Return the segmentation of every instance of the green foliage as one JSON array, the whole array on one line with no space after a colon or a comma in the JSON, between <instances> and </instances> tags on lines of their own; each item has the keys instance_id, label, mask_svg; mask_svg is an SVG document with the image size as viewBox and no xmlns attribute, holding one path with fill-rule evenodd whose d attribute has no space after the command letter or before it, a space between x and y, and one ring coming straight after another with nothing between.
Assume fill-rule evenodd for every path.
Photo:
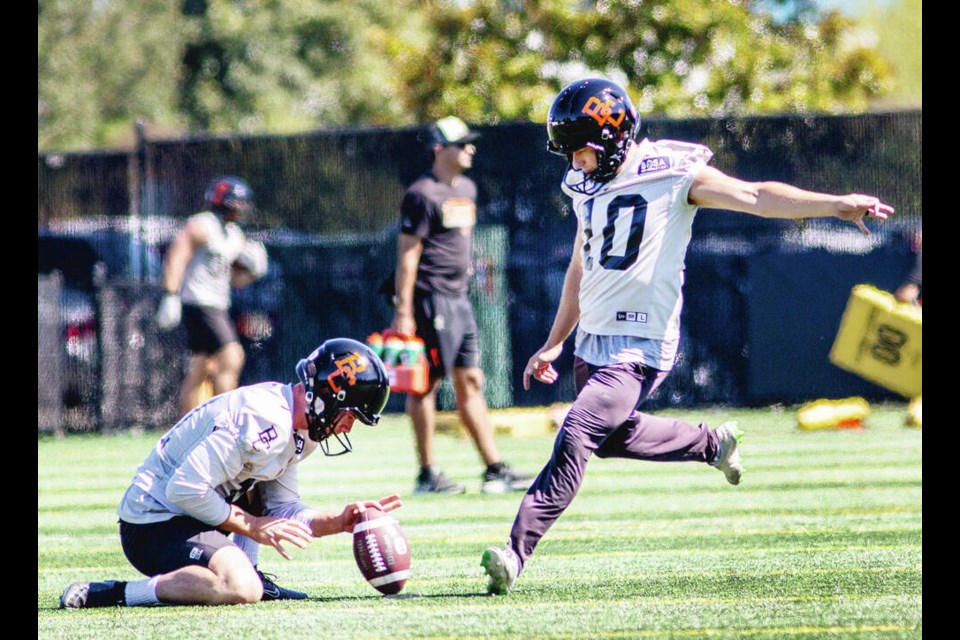
<instances>
[{"instance_id":1,"label":"green foliage","mask_svg":"<svg viewBox=\"0 0 960 640\"><path fill-rule=\"evenodd\" d=\"M135 468L161 434L38 439L38 638L254 638L310 635L328 638L802 638L825 637L915 638L922 636L922 431L903 428L904 405L875 406L864 431L798 432L790 409L669 411L688 421L737 419L746 433L742 453L748 473L739 487L730 487L716 470L697 464L661 464L624 460L591 460L580 495L545 537L509 597L486 597L479 559L484 547L506 540L520 497L515 494L496 496L479 494L480 466L468 441L441 434L436 440L437 454L446 471L471 489L458 497L410 495L416 464L408 419L389 415L377 426L353 431L354 453L333 460L316 455L298 469L305 502L331 511L352 500L403 492L405 504L396 514L410 539L414 571L400 599L383 599L359 576L346 535L321 538L286 562L270 549L261 549L261 567L278 575L279 584L308 591L311 600L226 607L175 607L57 611L57 596L70 581L139 577L122 556L116 526L115 508ZM536 470L551 452L552 435L500 438L500 446L516 468Z\"/></svg>"},{"instance_id":2,"label":"green foliage","mask_svg":"<svg viewBox=\"0 0 960 640\"><path fill-rule=\"evenodd\" d=\"M178 131L284 133L329 126L414 124L455 112L474 124L521 120L541 122L558 88L586 74L603 74L628 85L642 113L677 117L797 111L839 112L862 111L891 85L891 72L865 31L837 12L817 13L808 0L782 0L791 7L785 19L773 20L763 2L748 0L471 0L392 0L268 0L185 0L181 4L158 0L38 1L38 147L45 148L97 147L131 141L134 119L142 117L152 124L151 135Z\"/></svg>"},{"instance_id":3,"label":"green foliage","mask_svg":"<svg viewBox=\"0 0 960 640\"><path fill-rule=\"evenodd\" d=\"M130 143L133 136L133 122L141 116L159 127L172 128L182 125L182 117L176 106L176 85L179 74L179 61L185 41L177 4L162 0L102 0L97 2L64 0L38 0L38 147L60 149L114 145L120 142Z\"/></svg>"},{"instance_id":4,"label":"green foliage","mask_svg":"<svg viewBox=\"0 0 960 640\"><path fill-rule=\"evenodd\" d=\"M212 131L291 132L318 126L353 124L399 124L406 118L394 96L398 90L389 60L395 50L417 45L419 39L414 3L408 0L386 3L374 0L320 3L309 0L274 0L266 4L217 0L210 0L185 19L192 35L185 46L183 79L179 86L181 107L194 127Z\"/></svg>"},{"instance_id":5,"label":"green foliage","mask_svg":"<svg viewBox=\"0 0 960 640\"><path fill-rule=\"evenodd\" d=\"M882 98L882 105L894 107L915 107L922 106L922 0L898 0L883 2L879 0L870 0L868 9L862 13L862 25L877 35L877 49L894 71L892 90Z\"/></svg>"},{"instance_id":6,"label":"green foliage","mask_svg":"<svg viewBox=\"0 0 960 640\"><path fill-rule=\"evenodd\" d=\"M611 0L585 3L578 0L543 0L523 3L481 0L468 3L436 3L431 17L437 42L411 73L431 98L416 111L423 119L456 110L470 120L490 122L503 118L541 121L558 88L587 74L604 75L629 85L641 113L682 117L794 111L840 112L865 110L870 99L882 93L889 81L889 69L869 44L857 39L854 22L834 12L818 16L807 7L798 8L786 22L777 22L753 3L724 0ZM424 73L433 59L440 60L433 73Z\"/></svg>"}]
</instances>

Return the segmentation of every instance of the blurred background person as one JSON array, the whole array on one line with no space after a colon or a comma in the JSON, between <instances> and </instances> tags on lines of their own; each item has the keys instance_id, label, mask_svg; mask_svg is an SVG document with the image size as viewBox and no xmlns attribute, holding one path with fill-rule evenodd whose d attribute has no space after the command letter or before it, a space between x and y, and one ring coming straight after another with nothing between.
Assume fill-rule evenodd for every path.
<instances>
[{"instance_id":1,"label":"blurred background person","mask_svg":"<svg viewBox=\"0 0 960 640\"><path fill-rule=\"evenodd\" d=\"M419 493L464 493L466 488L445 475L436 464L433 446L436 416L436 396L443 378L452 374L458 412L486 466L482 478L481 490L490 493L526 489L533 478L515 471L503 461L497 448L483 390L484 377L481 369L478 327L468 295L468 282L472 272L472 240L476 219L476 184L462 172L471 168L476 150L474 141L480 136L458 118L450 116L437 121L431 126L429 143L433 154L433 166L407 189L401 205L401 221L397 254L395 312L391 329L410 336L416 335L424 341L430 369L430 386L423 395L407 394L406 409L413 423L420 469L414 490Z\"/></svg>"},{"instance_id":2,"label":"blurred background person","mask_svg":"<svg viewBox=\"0 0 960 640\"><path fill-rule=\"evenodd\" d=\"M232 288L244 287L267 273L267 252L261 243L246 239L242 225L253 209L253 192L247 182L232 175L213 179L204 195L206 210L191 216L171 244L164 258L162 276L163 295L156 319L161 330L170 331L182 321L187 332L190 357L188 372L180 387L178 402L180 414L184 415L205 398L204 386L208 379L214 396L236 388L244 362L244 352L229 313Z\"/></svg>"},{"instance_id":3,"label":"blurred background person","mask_svg":"<svg viewBox=\"0 0 960 640\"><path fill-rule=\"evenodd\" d=\"M915 252L916 256L913 267L906 277L902 284L898 287L894 294L896 299L900 302L922 306L922 227L915 231L911 240L911 248Z\"/></svg>"}]
</instances>

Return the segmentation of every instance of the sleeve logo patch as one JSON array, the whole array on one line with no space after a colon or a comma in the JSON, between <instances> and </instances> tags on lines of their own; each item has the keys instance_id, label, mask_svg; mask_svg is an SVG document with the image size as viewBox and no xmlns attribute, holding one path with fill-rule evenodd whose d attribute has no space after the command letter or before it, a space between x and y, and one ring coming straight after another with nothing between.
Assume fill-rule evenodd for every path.
<instances>
[{"instance_id":1,"label":"sleeve logo patch","mask_svg":"<svg viewBox=\"0 0 960 640\"><path fill-rule=\"evenodd\" d=\"M298 456L302 454L305 446L305 442L303 437L296 433L294 433L295 452Z\"/></svg>"},{"instance_id":2,"label":"sleeve logo patch","mask_svg":"<svg viewBox=\"0 0 960 640\"><path fill-rule=\"evenodd\" d=\"M275 426L268 427L269 428L259 432L257 439L253 444L254 450L261 451L268 450L272 442L278 438L278 434Z\"/></svg>"},{"instance_id":3,"label":"sleeve logo patch","mask_svg":"<svg viewBox=\"0 0 960 640\"><path fill-rule=\"evenodd\" d=\"M651 157L643 159L640 163L637 173L640 174L651 172L666 170L670 168L670 161L668 157Z\"/></svg>"},{"instance_id":4,"label":"sleeve logo patch","mask_svg":"<svg viewBox=\"0 0 960 640\"><path fill-rule=\"evenodd\" d=\"M647 323L647 313L630 311L618 311L616 314L616 321L621 322L643 323Z\"/></svg>"}]
</instances>

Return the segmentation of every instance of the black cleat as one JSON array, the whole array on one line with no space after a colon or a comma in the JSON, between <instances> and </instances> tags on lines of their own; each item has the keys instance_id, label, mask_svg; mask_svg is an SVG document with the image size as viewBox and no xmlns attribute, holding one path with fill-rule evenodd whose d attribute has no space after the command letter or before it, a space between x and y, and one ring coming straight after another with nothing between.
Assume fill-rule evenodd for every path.
<instances>
[{"instance_id":1,"label":"black cleat","mask_svg":"<svg viewBox=\"0 0 960 640\"><path fill-rule=\"evenodd\" d=\"M481 489L482 493L505 493L511 491L526 491L530 487L534 480L533 476L515 471L508 465L502 462L497 465L492 465L483 475Z\"/></svg>"},{"instance_id":2,"label":"black cleat","mask_svg":"<svg viewBox=\"0 0 960 640\"><path fill-rule=\"evenodd\" d=\"M60 597L59 609L77 609L86 607L90 584L85 582L74 582L68 586Z\"/></svg>"},{"instance_id":3,"label":"black cleat","mask_svg":"<svg viewBox=\"0 0 960 640\"><path fill-rule=\"evenodd\" d=\"M289 600L302 600L308 597L307 593L281 587L274 582L275 576L271 574L266 574L258 570L257 571L263 586L263 590L262 601Z\"/></svg>"},{"instance_id":4,"label":"black cleat","mask_svg":"<svg viewBox=\"0 0 960 640\"><path fill-rule=\"evenodd\" d=\"M466 487L454 481L448 477L441 471L427 467L421 470L416 480L414 493L462 494L466 492Z\"/></svg>"},{"instance_id":5,"label":"black cleat","mask_svg":"<svg viewBox=\"0 0 960 640\"><path fill-rule=\"evenodd\" d=\"M124 590L126 583L113 580L95 582L74 582L67 587L60 598L60 609L72 609L117 606L124 606Z\"/></svg>"}]
</instances>

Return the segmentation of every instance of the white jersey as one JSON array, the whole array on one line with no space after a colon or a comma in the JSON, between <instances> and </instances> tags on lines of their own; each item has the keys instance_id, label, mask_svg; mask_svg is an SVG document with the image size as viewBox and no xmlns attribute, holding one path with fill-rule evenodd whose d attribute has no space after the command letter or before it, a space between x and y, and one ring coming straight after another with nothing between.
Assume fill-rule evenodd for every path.
<instances>
[{"instance_id":1,"label":"white jersey","mask_svg":"<svg viewBox=\"0 0 960 640\"><path fill-rule=\"evenodd\" d=\"M661 340L678 340L686 252L697 207L688 202L688 192L695 177L712 156L712 151L701 145L670 140L650 141L645 139L632 147L617 176L596 193L588 196L574 192L564 182L563 189L570 196L583 233L582 261L583 269L579 299L581 331L600 336L631 336ZM566 180L579 181L583 176L567 174Z\"/></svg>"},{"instance_id":2,"label":"white jersey","mask_svg":"<svg viewBox=\"0 0 960 640\"><path fill-rule=\"evenodd\" d=\"M293 428L293 386L269 382L239 388L214 398L193 410L164 435L136 473L118 509L119 518L129 523L145 524L165 521L184 514L211 525L222 524L230 514L230 505L257 483L266 514L308 520L315 511L300 503L295 466L316 449L317 444L306 437L306 433Z\"/></svg>"},{"instance_id":3,"label":"white jersey","mask_svg":"<svg viewBox=\"0 0 960 640\"><path fill-rule=\"evenodd\" d=\"M208 238L207 243L198 249L187 266L181 290L181 297L185 303L224 310L230 307L230 290L231 268L243 249L246 237L240 227L234 222L224 222L212 212L202 212L190 217L188 224L198 220L204 227Z\"/></svg>"}]
</instances>

